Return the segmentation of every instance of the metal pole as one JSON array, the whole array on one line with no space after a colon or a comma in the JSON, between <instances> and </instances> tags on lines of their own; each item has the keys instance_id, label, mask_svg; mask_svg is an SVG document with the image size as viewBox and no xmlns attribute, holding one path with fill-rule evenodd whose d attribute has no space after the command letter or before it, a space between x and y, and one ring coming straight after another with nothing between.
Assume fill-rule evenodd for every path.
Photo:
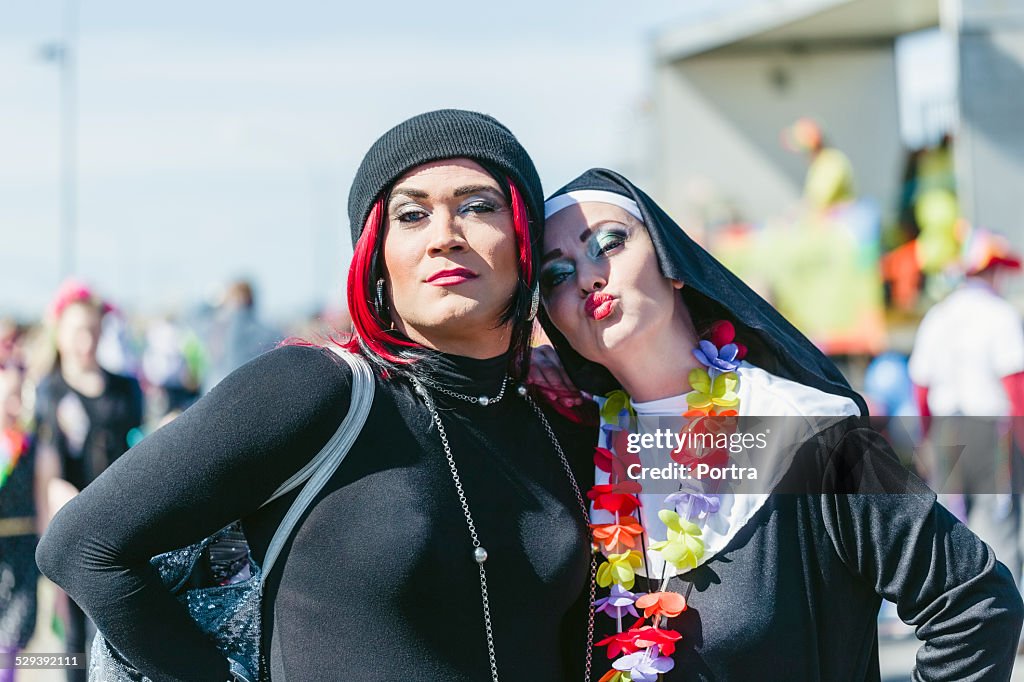
<instances>
[{"instance_id":1,"label":"metal pole","mask_svg":"<svg viewBox=\"0 0 1024 682\"><path fill-rule=\"evenodd\" d=\"M60 68L61 132L60 166L61 170L60 271L61 280L70 276L76 271L77 203L77 140L76 101L77 0L65 0L63 47L61 51Z\"/></svg>"}]
</instances>

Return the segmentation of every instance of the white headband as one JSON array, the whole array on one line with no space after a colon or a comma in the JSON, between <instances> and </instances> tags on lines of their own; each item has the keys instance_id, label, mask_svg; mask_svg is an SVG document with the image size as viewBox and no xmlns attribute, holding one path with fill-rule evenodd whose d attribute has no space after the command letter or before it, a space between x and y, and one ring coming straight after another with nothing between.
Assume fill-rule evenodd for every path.
<instances>
[{"instance_id":1,"label":"white headband","mask_svg":"<svg viewBox=\"0 0 1024 682\"><path fill-rule=\"evenodd\" d=\"M549 218L556 213L567 207L587 202L596 202L610 204L620 207L642 223L644 222L640 209L636 202L622 195L613 192L601 190L577 190L553 197L544 204L545 219Z\"/></svg>"}]
</instances>

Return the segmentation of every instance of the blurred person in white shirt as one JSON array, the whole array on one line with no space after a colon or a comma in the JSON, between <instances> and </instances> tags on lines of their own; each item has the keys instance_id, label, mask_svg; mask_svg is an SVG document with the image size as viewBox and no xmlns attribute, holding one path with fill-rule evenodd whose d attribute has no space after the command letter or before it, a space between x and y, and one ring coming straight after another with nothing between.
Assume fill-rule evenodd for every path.
<instances>
[{"instance_id":1,"label":"blurred person in white shirt","mask_svg":"<svg viewBox=\"0 0 1024 682\"><path fill-rule=\"evenodd\" d=\"M925 432L929 439L927 468L931 484L945 504L967 522L968 526L993 548L998 558L1009 567L1020 585L1022 562L1020 484L1020 449L1024 434L1020 417L1024 416L1024 320L1016 308L999 294L1002 277L1021 270L1022 261L1002 236L975 228L965 244L962 262L965 278L959 286L927 313L918 331L908 367Z\"/></svg>"}]
</instances>

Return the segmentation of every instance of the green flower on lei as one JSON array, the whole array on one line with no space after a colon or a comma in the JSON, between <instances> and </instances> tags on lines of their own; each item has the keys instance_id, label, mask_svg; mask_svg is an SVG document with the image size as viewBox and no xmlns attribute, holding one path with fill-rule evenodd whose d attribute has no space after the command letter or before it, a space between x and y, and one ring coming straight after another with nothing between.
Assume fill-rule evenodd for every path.
<instances>
[{"instance_id":1,"label":"green flower on lei","mask_svg":"<svg viewBox=\"0 0 1024 682\"><path fill-rule=\"evenodd\" d=\"M705 548L704 543L701 538L701 530L697 525L681 517L673 510L663 509L657 514L667 528L667 540L650 544L651 549L661 553L666 562L673 564L678 570L685 570L695 568L704 554Z\"/></svg>"}]
</instances>

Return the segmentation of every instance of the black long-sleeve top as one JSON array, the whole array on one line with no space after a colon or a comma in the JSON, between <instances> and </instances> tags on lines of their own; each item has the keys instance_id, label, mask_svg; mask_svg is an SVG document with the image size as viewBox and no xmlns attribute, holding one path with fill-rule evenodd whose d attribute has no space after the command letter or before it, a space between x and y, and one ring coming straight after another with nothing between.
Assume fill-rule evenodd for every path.
<instances>
[{"instance_id":1,"label":"black long-sleeve top","mask_svg":"<svg viewBox=\"0 0 1024 682\"><path fill-rule=\"evenodd\" d=\"M36 411L40 441L54 448L60 460L62 477L80 490L97 478L108 466L127 450L130 431L141 425L143 418L143 399L138 381L133 378L114 374L102 369L106 386L99 396L86 396L68 385L58 369L44 377L37 390ZM84 426L83 440L77 450L64 430L58 417L61 404L65 399L79 402L82 416L88 421Z\"/></svg>"},{"instance_id":2,"label":"black long-sleeve top","mask_svg":"<svg viewBox=\"0 0 1024 682\"><path fill-rule=\"evenodd\" d=\"M348 410L351 373L347 366L322 348L286 347L269 352L240 368L183 415L129 451L58 514L40 544L37 557L41 570L70 593L119 652L154 680L222 681L228 677L226 661L192 624L182 606L169 596L149 564L150 556L194 542L241 517L258 561L295 493L259 510L260 505L327 442ZM322 679L476 681L490 678L477 567L467 527L437 430L423 401L406 381L378 379L376 396L368 420L348 456L305 515L267 581L264 602L264 644L271 674L298 681ZM498 666L502 679L565 680L582 668L585 596L590 554L584 521L562 465L531 407L510 386L501 402L484 407L439 395L435 396L481 542L489 554L486 566ZM444 356L442 381L454 390L471 395L496 395L508 358L477 360ZM594 435L554 422L584 493L592 483L591 450Z\"/></svg>"},{"instance_id":3,"label":"black long-sleeve top","mask_svg":"<svg viewBox=\"0 0 1024 682\"><path fill-rule=\"evenodd\" d=\"M665 682L701 681L830 682L879 680L877 617L882 598L895 602L901 619L913 626L921 644L912 678L916 681L980 682L1010 679L1024 608L1009 571L973 533L936 502L935 494L900 465L880 435L849 420L826 430L803 445L775 493L720 553L699 567L669 580L668 590L686 595L689 607L667 625L681 633L674 669L664 676ZM635 591L657 591L657 583L639 578ZM603 659L596 668L600 673L609 667Z\"/></svg>"}]
</instances>

